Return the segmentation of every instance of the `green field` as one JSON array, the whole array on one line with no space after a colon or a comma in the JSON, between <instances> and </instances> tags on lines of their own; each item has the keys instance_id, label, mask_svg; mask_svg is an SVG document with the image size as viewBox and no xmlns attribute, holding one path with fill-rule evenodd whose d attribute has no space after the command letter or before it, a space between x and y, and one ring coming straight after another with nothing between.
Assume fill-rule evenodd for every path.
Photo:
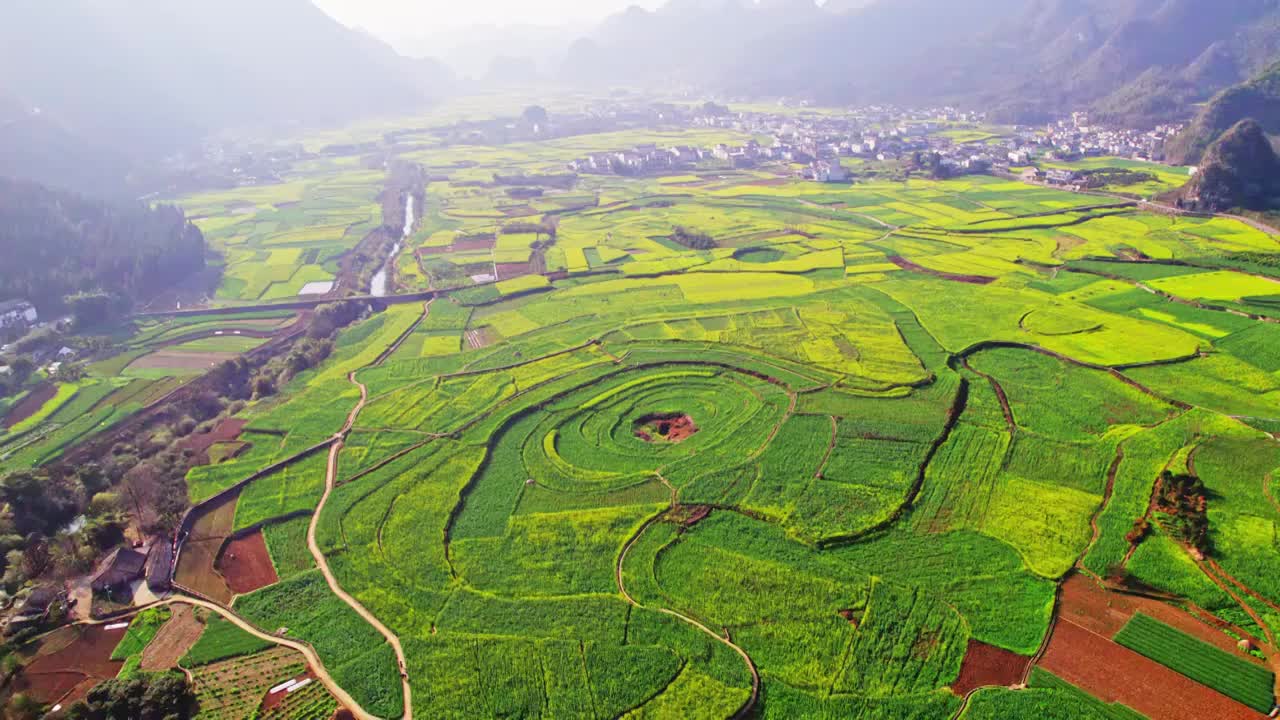
<instances>
[{"instance_id":1,"label":"green field","mask_svg":"<svg viewBox=\"0 0 1280 720\"><path fill-rule=\"evenodd\" d=\"M1032 657L1050 628L1058 583L1071 572L1124 576L1186 599L1247 633L1280 632L1280 524L1273 481L1280 473L1280 361L1274 324L1224 310L1266 305L1276 283L1247 269L1240 258L1277 255L1277 239L1234 220L1161 217L1132 208L1089 210L1098 198L984 176L827 184L797 181L786 168L736 169L710 162L663 177L588 175L538 193L512 193L494 175L562 173L572 159L644 143L708 145L742 140L730 131L662 129L481 146L419 130L406 133L401 158L432 169L425 209L396 264L402 289L440 289L434 301L391 304L341 332L326 362L235 411L248 423L238 455L187 473L188 498L197 503L339 432L362 397L366 399L336 454L335 487L320 511L329 455L325 450L249 483L236 502L234 529L261 525L280 582L236 599L234 610L259 628L310 643L337 682L369 713L398 718L404 709L396 654L383 635L333 593L305 543L314 516L317 545L339 585L399 639L418 717L729 718L752 702L755 717L952 718L962 705L952 691L971 640ZM295 295L300 282L329 276L375 217L380 175L330 157L295 167L282 184L183 197L227 265L215 303L233 305ZM1209 558L1254 595L1236 602L1149 511L1157 478L1171 466L1195 471L1208 489ZM1253 707L1270 706L1261 671L1243 660L1230 663L1136 619L1120 641ZM1042 675L1026 690L982 689L961 717L1133 718L1133 713ZM215 619L183 663L194 667L260 647ZM208 325L148 325L139 353ZM218 338L187 343L190 353L248 349L249 340ZM288 321L279 315L229 318L245 327ZM959 128L952 139L982 143L996 134ZM714 247L688 249L688 230L712 237Z\"/></svg>"},{"instance_id":2,"label":"green field","mask_svg":"<svg viewBox=\"0 0 1280 720\"><path fill-rule=\"evenodd\" d=\"M1116 637L1116 642L1262 712L1269 712L1275 703L1274 674L1265 668L1230 654L1187 635L1146 615L1139 614L1134 616Z\"/></svg>"}]
</instances>

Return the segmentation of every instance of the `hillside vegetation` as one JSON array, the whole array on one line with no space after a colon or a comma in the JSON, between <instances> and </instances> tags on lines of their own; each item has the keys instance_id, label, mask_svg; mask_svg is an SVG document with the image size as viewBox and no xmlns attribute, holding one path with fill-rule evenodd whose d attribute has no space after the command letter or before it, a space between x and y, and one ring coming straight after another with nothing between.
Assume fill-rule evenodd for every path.
<instances>
[{"instance_id":1,"label":"hillside vegetation","mask_svg":"<svg viewBox=\"0 0 1280 720\"><path fill-rule=\"evenodd\" d=\"M62 307L65 295L101 290L131 298L144 297L170 287L176 281L205 267L205 240L200 230L188 222L183 211L175 207L113 206L31 183L0 179L0 216L6 220L0 227L0 298L23 298L35 303L41 312Z\"/></svg>"},{"instance_id":2,"label":"hillside vegetation","mask_svg":"<svg viewBox=\"0 0 1280 720\"><path fill-rule=\"evenodd\" d=\"M1213 211L1239 208L1255 211L1267 211L1275 208L1280 201L1280 161L1261 126L1252 119L1245 119L1236 124L1211 145L1204 156L1204 162L1197 175L1183 191L1184 198Z\"/></svg>"},{"instance_id":3,"label":"hillside vegetation","mask_svg":"<svg viewBox=\"0 0 1280 720\"><path fill-rule=\"evenodd\" d=\"M1247 118L1255 120L1265 132L1273 134L1280 133L1280 61L1248 82L1228 88L1217 95L1201 111L1190 125L1178 138L1169 150L1170 161L1176 164L1195 164L1199 162L1212 143L1239 122Z\"/></svg>"}]
</instances>

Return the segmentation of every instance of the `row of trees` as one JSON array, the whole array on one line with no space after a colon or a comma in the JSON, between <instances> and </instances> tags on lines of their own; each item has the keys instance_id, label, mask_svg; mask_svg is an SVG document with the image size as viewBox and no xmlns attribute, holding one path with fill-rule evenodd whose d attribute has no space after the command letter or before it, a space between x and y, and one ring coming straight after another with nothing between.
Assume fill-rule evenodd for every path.
<instances>
[{"instance_id":1,"label":"row of trees","mask_svg":"<svg viewBox=\"0 0 1280 720\"><path fill-rule=\"evenodd\" d=\"M694 250L707 250L717 248L718 244L710 234L680 226L674 226L672 234L668 237L675 243Z\"/></svg>"},{"instance_id":2,"label":"row of trees","mask_svg":"<svg viewBox=\"0 0 1280 720\"><path fill-rule=\"evenodd\" d=\"M367 305L346 301L320 306L312 315L306 334L273 356L240 357L217 365L192 391L149 413L143 421L92 456L100 461L78 464L62 463L36 470L16 471L0 479L0 574L7 589L13 592L27 581L45 577L67 577L89 570L95 558L121 541L130 514L145 532L166 532L174 528L187 508L186 473L200 460L186 439L194 433L211 431L224 418L238 413L248 401L272 396L295 376L320 364L332 351L335 334L367 313ZM59 533L81 514L86 520L76 533Z\"/></svg>"}]
</instances>

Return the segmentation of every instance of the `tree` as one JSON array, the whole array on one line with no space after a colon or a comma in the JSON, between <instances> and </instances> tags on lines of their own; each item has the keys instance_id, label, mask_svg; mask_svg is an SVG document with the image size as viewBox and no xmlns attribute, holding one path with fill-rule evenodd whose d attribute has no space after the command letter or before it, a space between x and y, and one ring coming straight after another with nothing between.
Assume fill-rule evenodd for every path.
<instances>
[{"instance_id":1,"label":"tree","mask_svg":"<svg viewBox=\"0 0 1280 720\"><path fill-rule=\"evenodd\" d=\"M80 466L76 470L76 477L86 496L91 497L107 489L110 483L101 465L93 461Z\"/></svg>"},{"instance_id":2,"label":"tree","mask_svg":"<svg viewBox=\"0 0 1280 720\"><path fill-rule=\"evenodd\" d=\"M730 115L731 111L727 106L716 103L712 101L706 101L701 107L702 113L707 116L714 117L722 117Z\"/></svg>"},{"instance_id":3,"label":"tree","mask_svg":"<svg viewBox=\"0 0 1280 720\"><path fill-rule=\"evenodd\" d=\"M144 675L127 680L117 679L108 680L91 689L84 700L73 705L67 712L69 720L116 720L126 718L141 720L186 720L194 716L197 708L195 695L185 677L174 673Z\"/></svg>"},{"instance_id":4,"label":"tree","mask_svg":"<svg viewBox=\"0 0 1280 720\"><path fill-rule=\"evenodd\" d=\"M526 124L540 128L544 128L549 123L549 115L547 111L544 107L536 105L532 105L525 108L522 114L522 119Z\"/></svg>"},{"instance_id":5,"label":"tree","mask_svg":"<svg viewBox=\"0 0 1280 720\"><path fill-rule=\"evenodd\" d=\"M74 323L77 330L99 327L111 323L127 310L128 302L117 295L101 291L90 293L80 293L64 297L64 303L72 314Z\"/></svg>"},{"instance_id":6,"label":"tree","mask_svg":"<svg viewBox=\"0 0 1280 720\"><path fill-rule=\"evenodd\" d=\"M5 720L36 720L44 715L44 706L25 694L19 693L11 697L5 708Z\"/></svg>"}]
</instances>

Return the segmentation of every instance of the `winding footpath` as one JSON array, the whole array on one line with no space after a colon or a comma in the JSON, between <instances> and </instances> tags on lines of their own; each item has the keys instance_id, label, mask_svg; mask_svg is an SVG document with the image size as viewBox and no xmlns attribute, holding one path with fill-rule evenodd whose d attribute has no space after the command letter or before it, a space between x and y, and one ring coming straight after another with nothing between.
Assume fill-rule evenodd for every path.
<instances>
[{"instance_id":1,"label":"winding footpath","mask_svg":"<svg viewBox=\"0 0 1280 720\"><path fill-rule=\"evenodd\" d=\"M754 662L744 649L732 641L726 630L723 636L715 632L710 628L689 616L668 608L660 607L656 611L678 619L692 626L730 648L742 658L752 678L751 694L747 701L733 716L734 720L750 717L759 700L761 680L758 670ZM662 518L665 511L653 517L638 530L624 547L618 558L615 568L615 576L619 592L630 605L637 608L645 608L626 590L623 574L623 565L629 552L648 529Z\"/></svg>"},{"instance_id":2,"label":"winding footpath","mask_svg":"<svg viewBox=\"0 0 1280 720\"><path fill-rule=\"evenodd\" d=\"M318 679L336 699L340 705L348 709L359 720L380 720L363 709L353 697L334 680L315 651L309 644L280 636L263 632L231 610L217 603L186 595L176 595L138 608L139 611L157 607L175 605L189 605L215 613L241 630L260 640L291 649L301 653ZM75 624L84 626L101 625L118 621L118 617L109 619L81 621ZM183 673L190 676L190 672L183 668Z\"/></svg>"},{"instance_id":3,"label":"winding footpath","mask_svg":"<svg viewBox=\"0 0 1280 720\"><path fill-rule=\"evenodd\" d=\"M367 387L356 379L356 372L351 372L348 377L349 381L359 387L362 397L349 414L342 430L335 434L327 462L325 490L311 519L307 534L307 545L330 590L383 636L396 654L402 686L404 709L403 720L412 720L411 688L407 671L405 655L399 638L355 598L344 590L330 568L316 540L316 534L321 516L336 484L339 457L345 439L368 400ZM347 706L355 712L358 706L352 705Z\"/></svg>"}]
</instances>

